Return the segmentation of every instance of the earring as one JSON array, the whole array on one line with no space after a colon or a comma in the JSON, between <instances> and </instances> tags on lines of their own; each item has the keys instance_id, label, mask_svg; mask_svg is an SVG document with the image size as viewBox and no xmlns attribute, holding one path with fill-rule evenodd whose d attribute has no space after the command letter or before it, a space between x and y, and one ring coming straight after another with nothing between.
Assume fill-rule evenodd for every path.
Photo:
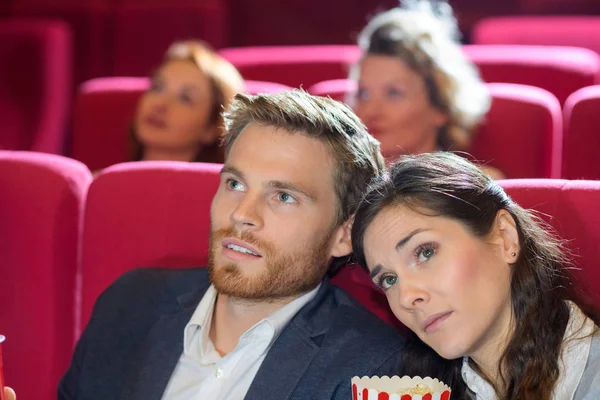
<instances>
[{"instance_id":1,"label":"earring","mask_svg":"<svg viewBox=\"0 0 600 400\"><path fill-rule=\"evenodd\" d=\"M512 254L511 252L511 256L514 257L517 255L514 251Z\"/></svg>"}]
</instances>

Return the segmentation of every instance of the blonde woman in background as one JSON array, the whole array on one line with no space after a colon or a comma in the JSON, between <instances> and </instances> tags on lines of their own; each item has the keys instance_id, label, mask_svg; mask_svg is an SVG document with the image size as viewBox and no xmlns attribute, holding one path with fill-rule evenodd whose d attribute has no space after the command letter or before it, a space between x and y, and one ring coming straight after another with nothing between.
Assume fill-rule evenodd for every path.
<instances>
[{"instance_id":1,"label":"blonde woman in background","mask_svg":"<svg viewBox=\"0 0 600 400\"><path fill-rule=\"evenodd\" d=\"M451 7L446 2L432 2L424 0L402 1L402 6L382 13L373 18L360 34L358 43L362 51L361 59L351 72L351 78L358 82L358 90L351 102L357 114L368 127L370 132L380 141L383 154L389 161L393 161L401 155L425 153L439 150L450 151L469 151L475 130L489 109L491 101L487 88L480 78L477 69L466 57L461 49L457 24ZM502 177L501 172L485 166L486 172L496 178Z\"/></svg>"}]
</instances>

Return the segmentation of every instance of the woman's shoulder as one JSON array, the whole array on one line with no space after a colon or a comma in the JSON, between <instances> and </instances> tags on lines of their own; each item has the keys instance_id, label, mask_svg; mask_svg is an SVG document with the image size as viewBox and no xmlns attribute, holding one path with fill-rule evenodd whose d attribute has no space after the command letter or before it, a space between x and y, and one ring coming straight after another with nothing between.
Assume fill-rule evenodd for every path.
<instances>
[{"instance_id":1,"label":"woman's shoulder","mask_svg":"<svg viewBox=\"0 0 600 400\"><path fill-rule=\"evenodd\" d=\"M600 399L600 332L597 332L593 337L589 355L587 363L573 400L595 400Z\"/></svg>"}]
</instances>

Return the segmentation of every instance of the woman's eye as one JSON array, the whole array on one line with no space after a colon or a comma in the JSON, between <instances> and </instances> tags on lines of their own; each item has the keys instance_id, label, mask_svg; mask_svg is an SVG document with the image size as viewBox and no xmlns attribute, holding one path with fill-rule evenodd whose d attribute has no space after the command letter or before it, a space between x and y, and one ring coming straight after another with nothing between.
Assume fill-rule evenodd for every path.
<instances>
[{"instance_id":1,"label":"woman's eye","mask_svg":"<svg viewBox=\"0 0 600 400\"><path fill-rule=\"evenodd\" d=\"M369 92L365 89L359 88L356 95L359 101L365 101L369 100L370 94L369 96Z\"/></svg>"},{"instance_id":2,"label":"woman's eye","mask_svg":"<svg viewBox=\"0 0 600 400\"><path fill-rule=\"evenodd\" d=\"M391 98L396 99L403 97L404 93L402 90L395 88L389 88L387 91L387 96Z\"/></svg>"},{"instance_id":3,"label":"woman's eye","mask_svg":"<svg viewBox=\"0 0 600 400\"><path fill-rule=\"evenodd\" d=\"M151 84L149 91L159 92L163 90L164 86L161 82L154 82L154 80Z\"/></svg>"},{"instance_id":4,"label":"woman's eye","mask_svg":"<svg viewBox=\"0 0 600 400\"><path fill-rule=\"evenodd\" d=\"M191 104L193 103L193 99L187 94L182 94L180 95L180 99L183 103L187 104Z\"/></svg>"},{"instance_id":5,"label":"woman's eye","mask_svg":"<svg viewBox=\"0 0 600 400\"><path fill-rule=\"evenodd\" d=\"M286 203L292 203L296 202L296 199L288 193L282 192L280 193L279 193L277 197L279 201Z\"/></svg>"},{"instance_id":6,"label":"woman's eye","mask_svg":"<svg viewBox=\"0 0 600 400\"><path fill-rule=\"evenodd\" d=\"M398 281L398 277L394 275L386 275L381 278L379 286L384 290L388 289L392 286Z\"/></svg>"},{"instance_id":7,"label":"woman's eye","mask_svg":"<svg viewBox=\"0 0 600 400\"><path fill-rule=\"evenodd\" d=\"M434 247L430 246L423 246L418 249L417 256L419 264L426 261L432 257L433 257L436 251Z\"/></svg>"},{"instance_id":8,"label":"woman's eye","mask_svg":"<svg viewBox=\"0 0 600 400\"><path fill-rule=\"evenodd\" d=\"M238 181L234 179L228 179L226 183L229 189L237 191L239 191L243 190L243 185Z\"/></svg>"}]
</instances>

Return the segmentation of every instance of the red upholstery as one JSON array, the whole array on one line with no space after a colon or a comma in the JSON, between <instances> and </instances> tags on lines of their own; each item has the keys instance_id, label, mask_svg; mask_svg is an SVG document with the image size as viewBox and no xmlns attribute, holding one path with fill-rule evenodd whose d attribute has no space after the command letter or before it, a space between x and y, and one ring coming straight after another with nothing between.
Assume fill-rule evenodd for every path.
<instances>
[{"instance_id":1,"label":"red upholstery","mask_svg":"<svg viewBox=\"0 0 600 400\"><path fill-rule=\"evenodd\" d=\"M112 77L91 80L81 85L77 95L74 110L74 120L72 144L72 157L84 163L93 171L118 163L127 161L129 157L128 142L128 131L137 106L138 99L149 86L149 78L123 77ZM270 93L290 89L287 86L270 82L246 81L246 91L252 93L265 92Z\"/></svg>"},{"instance_id":2,"label":"red upholstery","mask_svg":"<svg viewBox=\"0 0 600 400\"><path fill-rule=\"evenodd\" d=\"M4 367L6 383L16 389L20 399L48 400L56 397L56 385L69 364L74 342L75 291L79 257L78 253L85 196L92 178L90 172L83 164L60 156L29 152L0 151L0 273L2 285L0 292L0 332L8 338L3 345Z\"/></svg>"},{"instance_id":3,"label":"red upholstery","mask_svg":"<svg viewBox=\"0 0 600 400\"><path fill-rule=\"evenodd\" d=\"M600 179L600 164L597 157L600 150L600 85L580 89L567 98L564 108L565 132L564 137L563 168L563 177L567 179Z\"/></svg>"},{"instance_id":4,"label":"red upholstery","mask_svg":"<svg viewBox=\"0 0 600 400\"><path fill-rule=\"evenodd\" d=\"M107 76L110 72L114 28L110 0L16 0L12 0L12 15L18 16L59 19L67 23L73 32L73 83L78 84L88 79L101 76ZM64 88L73 89L69 85Z\"/></svg>"},{"instance_id":5,"label":"red upholstery","mask_svg":"<svg viewBox=\"0 0 600 400\"><path fill-rule=\"evenodd\" d=\"M349 96L353 96L357 89L357 85L356 81L348 79L334 79L330 80L324 81L315 84L308 88L308 92L313 95L329 97L335 100L344 102L349 100Z\"/></svg>"},{"instance_id":6,"label":"red upholstery","mask_svg":"<svg viewBox=\"0 0 600 400\"><path fill-rule=\"evenodd\" d=\"M540 87L549 91L555 95L562 105L570 94L579 89L600 82L600 55L588 49L550 46L489 45L467 45L462 47L467 55L477 66L483 79L487 82L503 82L516 83Z\"/></svg>"},{"instance_id":7,"label":"red upholstery","mask_svg":"<svg viewBox=\"0 0 600 400\"><path fill-rule=\"evenodd\" d=\"M179 267L202 266L206 264L209 227L209 211L212 198L218 186L221 165L200 163L138 162L118 165L106 169L95 179L90 188L85 213L86 222L83 237L83 281L82 322L86 324L97 296L121 274L136 267L147 266Z\"/></svg>"},{"instance_id":8,"label":"red upholstery","mask_svg":"<svg viewBox=\"0 0 600 400\"><path fill-rule=\"evenodd\" d=\"M11 150L29 150L59 154L63 152L63 148L69 108L71 77L71 33L66 25L58 21L33 20L29 19L10 19L0 22L0 122L2 126L0 133L0 148Z\"/></svg>"},{"instance_id":9,"label":"red upholstery","mask_svg":"<svg viewBox=\"0 0 600 400\"><path fill-rule=\"evenodd\" d=\"M111 75L120 76L141 76L150 74L163 57L164 51L174 41L183 39L196 38L204 40L216 48L225 46L228 42L228 26L227 11L224 2L192 1L169 1L121 0L122 4L116 8L114 64Z\"/></svg>"},{"instance_id":10,"label":"red upholstery","mask_svg":"<svg viewBox=\"0 0 600 400\"><path fill-rule=\"evenodd\" d=\"M349 66L357 60L360 55L360 51L356 45L316 45L314 46L284 46L233 48L223 49L218 52L231 62L240 72L245 79L278 82L293 87L302 87L307 88L318 82L325 80L343 78L348 76Z\"/></svg>"},{"instance_id":11,"label":"red upholstery","mask_svg":"<svg viewBox=\"0 0 600 400\"><path fill-rule=\"evenodd\" d=\"M473 35L473 42L477 44L512 44L535 45L571 46L588 48L600 54L600 16L511 16L509 17L498 17L482 19L476 26Z\"/></svg>"},{"instance_id":12,"label":"red upholstery","mask_svg":"<svg viewBox=\"0 0 600 400\"><path fill-rule=\"evenodd\" d=\"M562 115L558 100L550 93L543 89L531 86L503 83L492 83L487 85L493 100L492 106L474 140L471 151L475 158L499 169L509 178L559 178L561 174L562 148Z\"/></svg>"},{"instance_id":13,"label":"red upholstery","mask_svg":"<svg viewBox=\"0 0 600 400\"><path fill-rule=\"evenodd\" d=\"M590 294L596 305L600 307L600 269L597 262L597 250L600 239L600 215L597 211L600 200L600 181L533 180L508 180L500 182L510 196L523 207L534 209L547 215L542 215L557 231L560 236L567 241L567 247L571 249L575 257L574 262L581 269L576 275L586 293Z\"/></svg>"},{"instance_id":14,"label":"red upholstery","mask_svg":"<svg viewBox=\"0 0 600 400\"><path fill-rule=\"evenodd\" d=\"M77 95L74 107L71 156L84 163L93 171L104 168L110 165L129 160L128 139L127 133L140 96L149 86L148 78L116 78L100 78L88 81L81 85Z\"/></svg>"},{"instance_id":15,"label":"red upholstery","mask_svg":"<svg viewBox=\"0 0 600 400\"><path fill-rule=\"evenodd\" d=\"M509 178L559 178L561 173L562 145L562 116L560 106L557 100L551 93L536 87L504 83L492 83L488 85L493 101L492 106L475 138L471 152L476 160L498 168ZM311 94L326 96L342 101L355 90L356 84L349 80L332 80L319 83L308 89Z\"/></svg>"}]
</instances>

